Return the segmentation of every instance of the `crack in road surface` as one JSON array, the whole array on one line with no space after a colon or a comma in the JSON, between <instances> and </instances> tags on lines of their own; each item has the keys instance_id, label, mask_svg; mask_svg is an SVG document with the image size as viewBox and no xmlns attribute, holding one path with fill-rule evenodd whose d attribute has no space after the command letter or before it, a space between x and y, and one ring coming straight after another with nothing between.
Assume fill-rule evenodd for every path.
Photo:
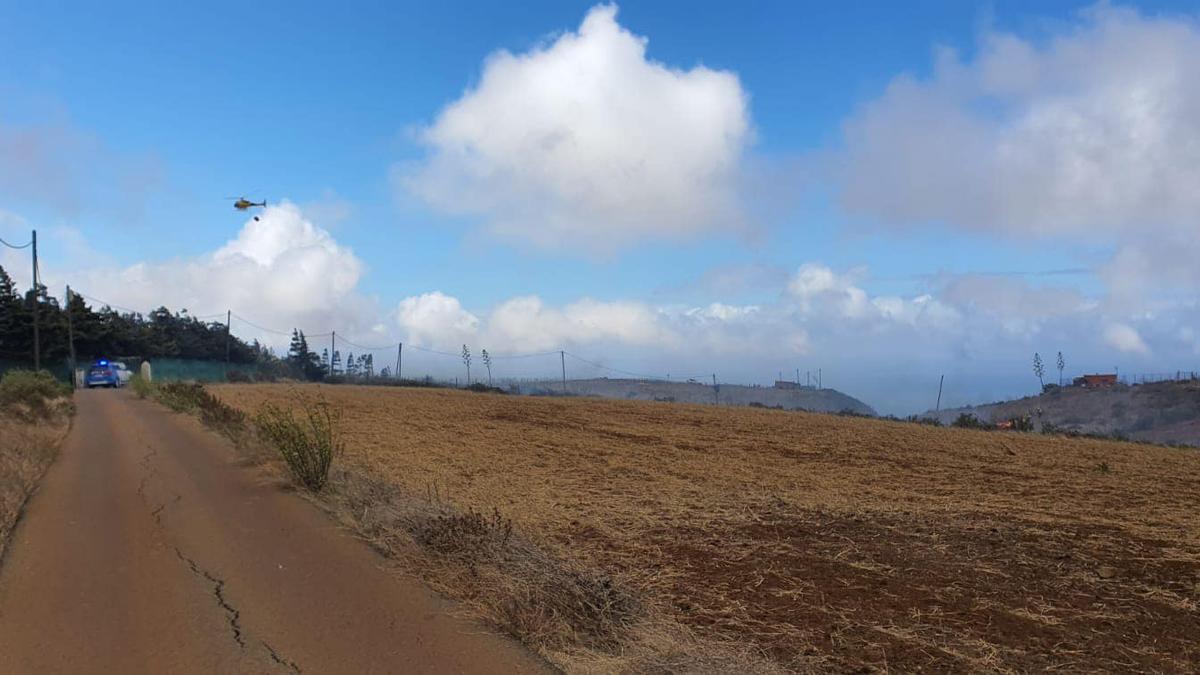
<instances>
[{"instance_id":1,"label":"crack in road surface","mask_svg":"<svg viewBox=\"0 0 1200 675\"><path fill-rule=\"evenodd\" d=\"M181 495L175 494L172 499L155 507L151 513L157 526L162 527L162 512L169 506L179 503L183 499Z\"/></svg>"},{"instance_id":2,"label":"crack in road surface","mask_svg":"<svg viewBox=\"0 0 1200 675\"><path fill-rule=\"evenodd\" d=\"M272 659L277 663L288 668L293 672L298 673L302 672L298 665L291 661L286 659L282 656L268 643L264 641L260 641L263 646L269 653Z\"/></svg>"},{"instance_id":3,"label":"crack in road surface","mask_svg":"<svg viewBox=\"0 0 1200 675\"><path fill-rule=\"evenodd\" d=\"M239 622L240 611L229 603L224 594L225 582L202 568L192 559L186 556L176 546L175 551L178 557L187 564L193 573L206 579L213 585L213 593L219 605L225 612L235 640L241 648L245 649L245 642Z\"/></svg>"}]
</instances>

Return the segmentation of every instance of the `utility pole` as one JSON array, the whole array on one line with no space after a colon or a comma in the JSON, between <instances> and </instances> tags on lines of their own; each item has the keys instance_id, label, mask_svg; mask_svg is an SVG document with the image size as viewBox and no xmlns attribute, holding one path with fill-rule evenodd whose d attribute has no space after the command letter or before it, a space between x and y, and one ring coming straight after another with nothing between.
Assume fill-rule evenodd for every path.
<instances>
[{"instance_id":1,"label":"utility pole","mask_svg":"<svg viewBox=\"0 0 1200 675\"><path fill-rule=\"evenodd\" d=\"M714 392L715 404L719 405L719 386L717 383L715 372L712 376L713 386Z\"/></svg>"},{"instance_id":2,"label":"utility pole","mask_svg":"<svg viewBox=\"0 0 1200 675\"><path fill-rule=\"evenodd\" d=\"M823 389L822 382L822 370L820 367L818 370L818 382L817 386L818 390L819 390Z\"/></svg>"},{"instance_id":3,"label":"utility pole","mask_svg":"<svg viewBox=\"0 0 1200 675\"><path fill-rule=\"evenodd\" d=\"M71 306L71 291L69 285L66 288L66 314L68 330L70 369L71 386L74 391L76 386L76 357L73 338L73 328Z\"/></svg>"},{"instance_id":4,"label":"utility pole","mask_svg":"<svg viewBox=\"0 0 1200 675\"><path fill-rule=\"evenodd\" d=\"M942 396L942 391L944 380L944 374L942 374L939 381L939 388L937 400L937 403L935 407L935 412L940 410L940 400Z\"/></svg>"},{"instance_id":5,"label":"utility pole","mask_svg":"<svg viewBox=\"0 0 1200 675\"><path fill-rule=\"evenodd\" d=\"M397 380L402 379L401 372L402 374L402 350L403 344L399 342L398 347L398 351L396 363L396 376Z\"/></svg>"},{"instance_id":6,"label":"utility pole","mask_svg":"<svg viewBox=\"0 0 1200 675\"><path fill-rule=\"evenodd\" d=\"M560 361L562 369L562 379L563 393L566 394L567 392L567 384L565 366L565 351L560 350Z\"/></svg>"},{"instance_id":7,"label":"utility pole","mask_svg":"<svg viewBox=\"0 0 1200 675\"><path fill-rule=\"evenodd\" d=\"M33 294L32 298L33 338L34 371L40 370L40 347L39 324L39 294L37 239L37 233L34 229L32 232L32 264Z\"/></svg>"},{"instance_id":8,"label":"utility pole","mask_svg":"<svg viewBox=\"0 0 1200 675\"><path fill-rule=\"evenodd\" d=\"M799 385L799 372L798 367L795 372L796 372L796 383L798 387Z\"/></svg>"}]
</instances>

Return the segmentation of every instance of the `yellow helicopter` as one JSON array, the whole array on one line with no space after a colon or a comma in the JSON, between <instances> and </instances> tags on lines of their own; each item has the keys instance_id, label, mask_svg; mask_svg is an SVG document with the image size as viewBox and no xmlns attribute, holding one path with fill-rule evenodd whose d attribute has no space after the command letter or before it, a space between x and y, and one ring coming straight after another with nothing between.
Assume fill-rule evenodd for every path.
<instances>
[{"instance_id":1,"label":"yellow helicopter","mask_svg":"<svg viewBox=\"0 0 1200 675\"><path fill-rule=\"evenodd\" d=\"M268 205L265 199L261 202L255 202L248 200L244 196L236 199L233 204L234 208L240 211L245 211L253 207L265 208ZM258 221L259 217L255 215L254 220Z\"/></svg>"},{"instance_id":2,"label":"yellow helicopter","mask_svg":"<svg viewBox=\"0 0 1200 675\"><path fill-rule=\"evenodd\" d=\"M266 207L267 205L266 199L258 203L247 200L245 197L239 197L234 203L234 208L244 211L252 207Z\"/></svg>"}]
</instances>

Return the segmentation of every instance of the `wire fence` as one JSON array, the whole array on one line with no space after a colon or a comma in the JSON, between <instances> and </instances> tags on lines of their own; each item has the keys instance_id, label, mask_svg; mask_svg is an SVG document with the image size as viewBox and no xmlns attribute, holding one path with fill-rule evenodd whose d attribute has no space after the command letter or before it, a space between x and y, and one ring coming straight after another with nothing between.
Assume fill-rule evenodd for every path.
<instances>
[{"instance_id":1,"label":"wire fence","mask_svg":"<svg viewBox=\"0 0 1200 675\"><path fill-rule=\"evenodd\" d=\"M1179 370L1172 372L1150 373L1141 373L1122 375L1117 379L1123 384L1149 384L1161 382L1176 381L1191 381L1200 379L1200 371L1188 370L1189 371Z\"/></svg>"}]
</instances>

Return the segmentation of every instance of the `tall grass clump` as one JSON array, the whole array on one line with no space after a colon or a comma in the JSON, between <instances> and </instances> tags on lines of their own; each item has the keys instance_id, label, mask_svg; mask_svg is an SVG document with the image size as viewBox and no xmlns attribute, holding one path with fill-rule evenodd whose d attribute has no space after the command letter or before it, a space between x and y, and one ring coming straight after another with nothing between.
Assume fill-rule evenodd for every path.
<instances>
[{"instance_id":1,"label":"tall grass clump","mask_svg":"<svg viewBox=\"0 0 1200 675\"><path fill-rule=\"evenodd\" d=\"M153 387L152 383L143 377L140 373L135 373L130 380L130 387L139 399L144 399L153 394Z\"/></svg>"},{"instance_id":2,"label":"tall grass clump","mask_svg":"<svg viewBox=\"0 0 1200 675\"><path fill-rule=\"evenodd\" d=\"M326 484L334 458L342 453L343 444L337 432L340 413L321 398L315 402L304 405L302 414L297 415L291 410L268 403L262 406L256 415L255 422L261 437L278 451L299 483L313 492L319 492Z\"/></svg>"},{"instance_id":3,"label":"tall grass clump","mask_svg":"<svg viewBox=\"0 0 1200 675\"><path fill-rule=\"evenodd\" d=\"M156 396L157 400L173 410L180 412L196 414L203 423L225 434L236 442L246 427L246 417L245 413L224 403L199 383L170 382L151 387L150 391Z\"/></svg>"},{"instance_id":4,"label":"tall grass clump","mask_svg":"<svg viewBox=\"0 0 1200 675\"><path fill-rule=\"evenodd\" d=\"M59 382L47 371L35 371L18 369L6 372L0 380L0 408L16 416L27 420L46 419L53 415L58 401L70 396L71 390L69 386Z\"/></svg>"}]
</instances>

